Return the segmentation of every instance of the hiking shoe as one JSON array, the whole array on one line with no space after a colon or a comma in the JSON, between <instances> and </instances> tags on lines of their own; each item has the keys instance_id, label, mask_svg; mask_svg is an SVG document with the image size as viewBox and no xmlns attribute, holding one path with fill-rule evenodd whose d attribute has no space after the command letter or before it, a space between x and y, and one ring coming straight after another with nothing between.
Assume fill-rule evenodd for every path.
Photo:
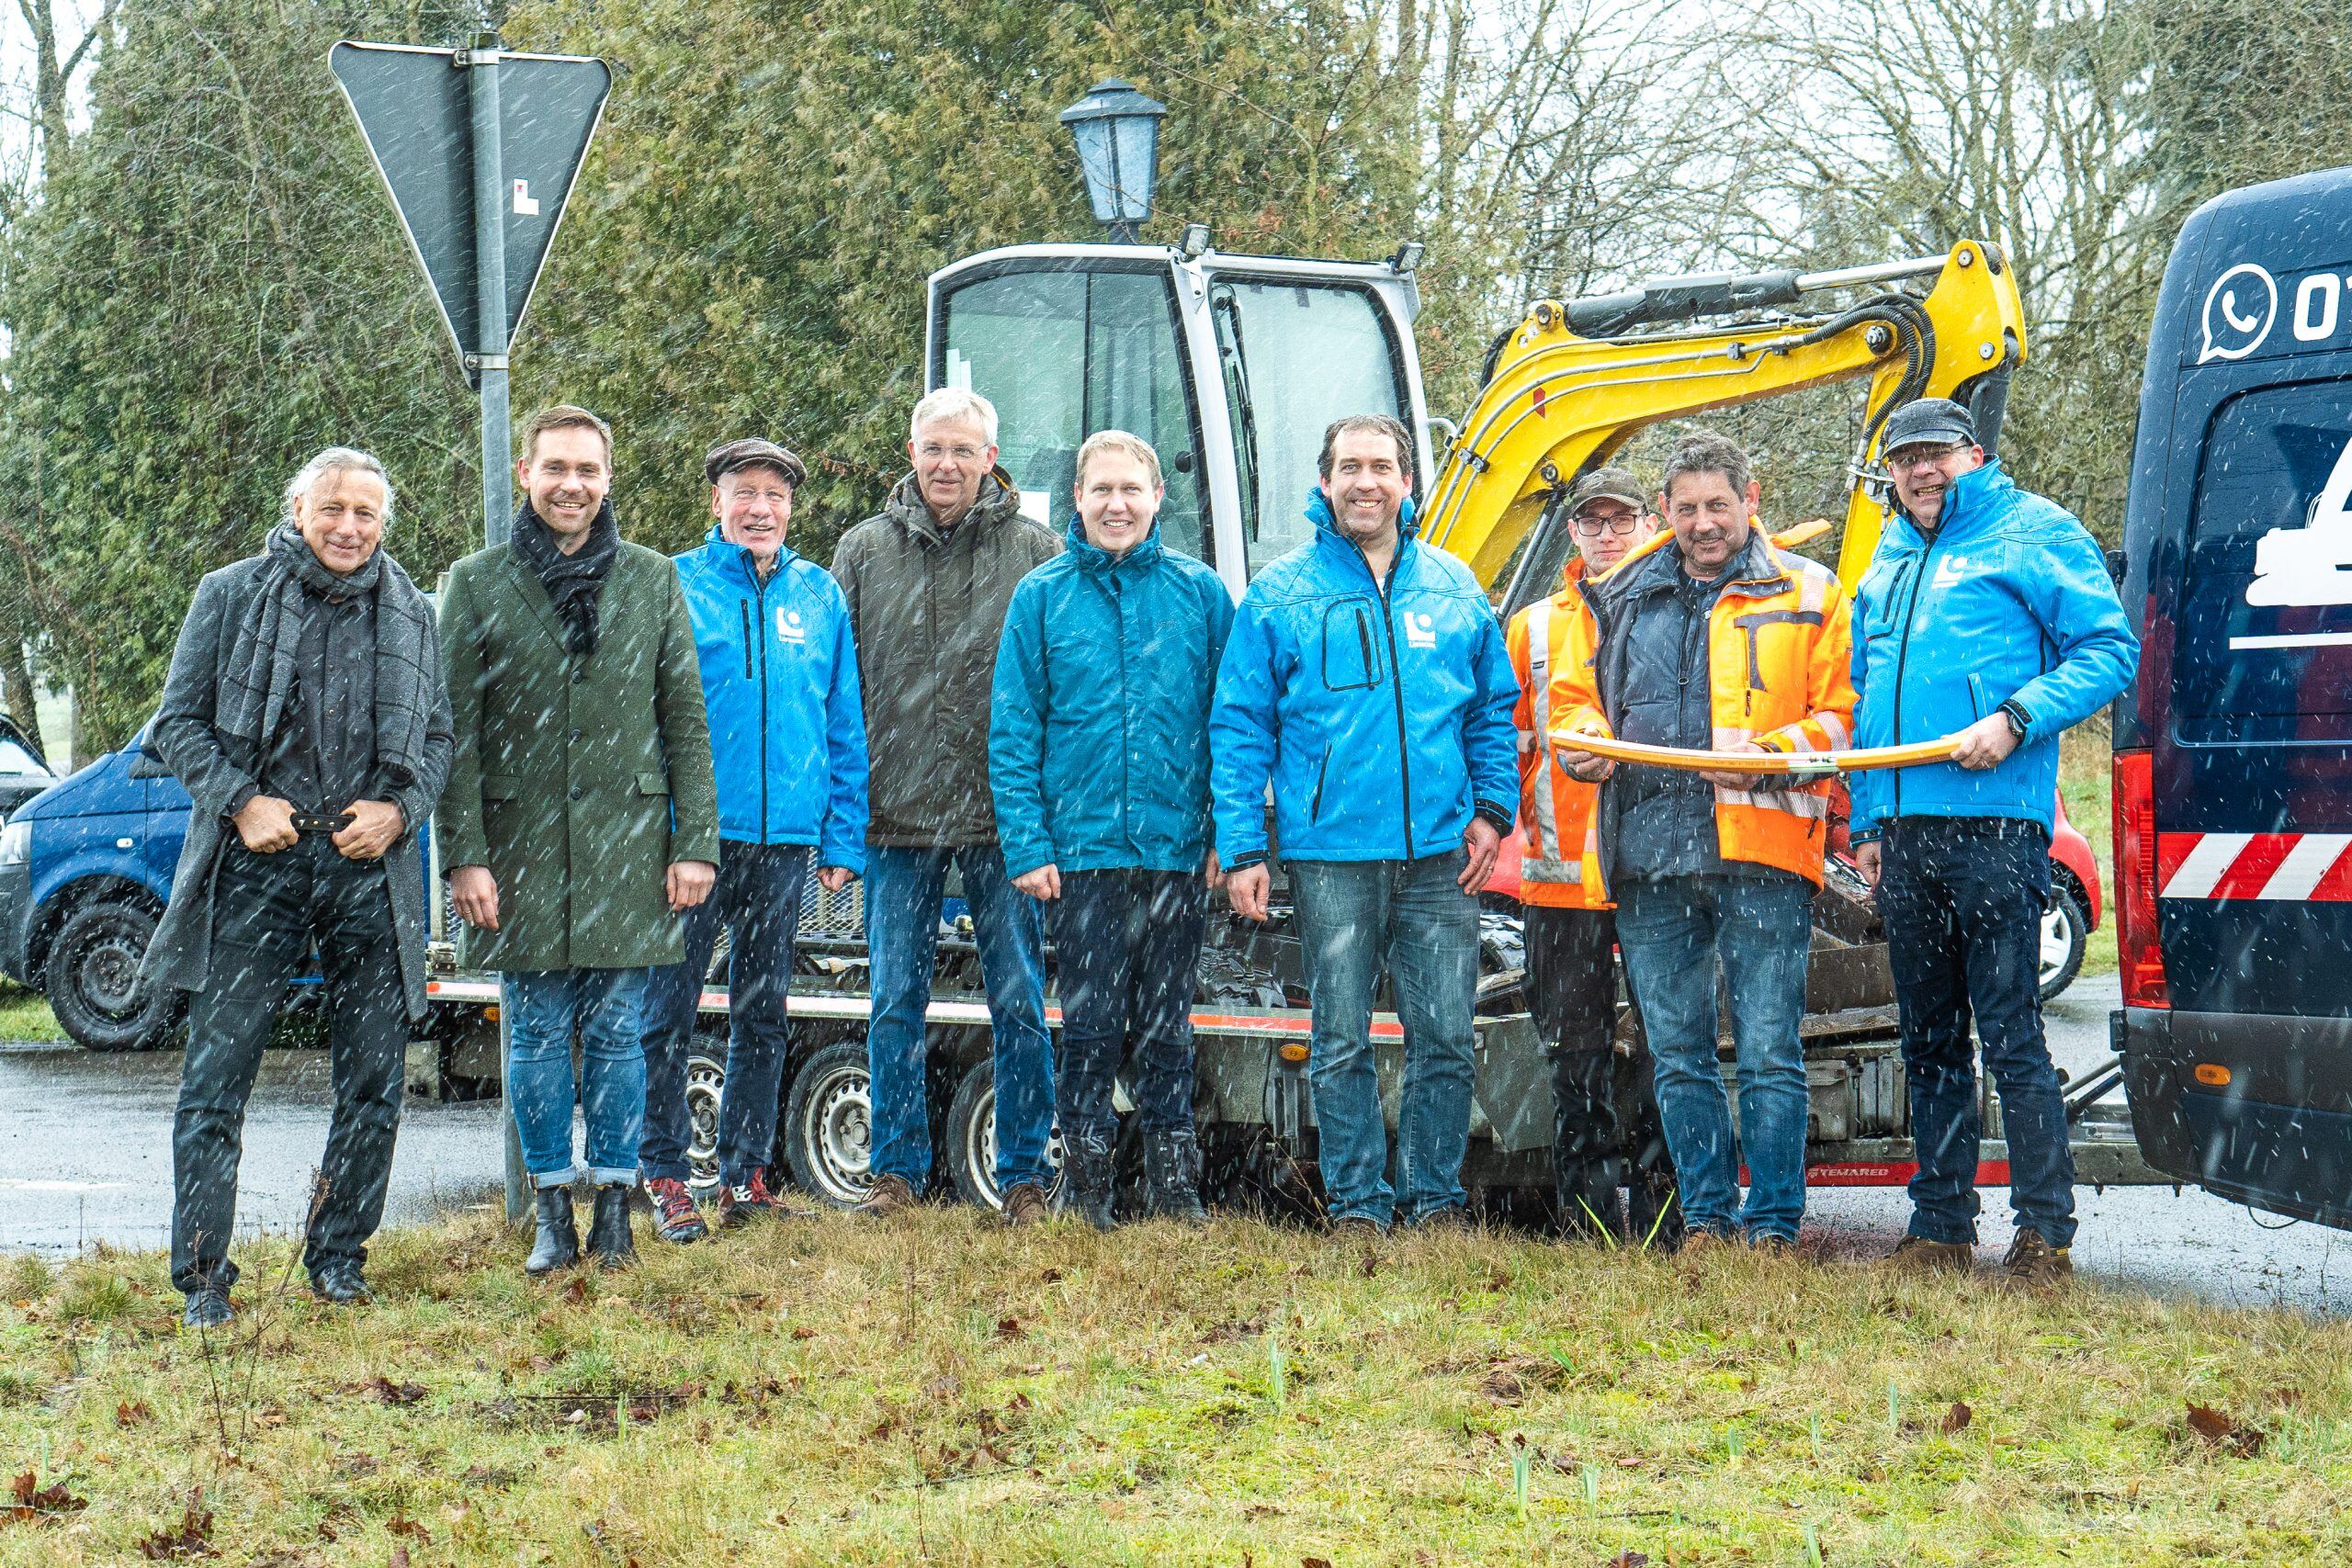
<instances>
[{"instance_id":1,"label":"hiking shoe","mask_svg":"<svg viewBox=\"0 0 2352 1568\"><path fill-rule=\"evenodd\" d=\"M1048 1206L1045 1190L1035 1183L1021 1181L1004 1192L1003 1217L1007 1226L1023 1227L1041 1224L1048 1215Z\"/></svg>"},{"instance_id":2,"label":"hiking shoe","mask_svg":"<svg viewBox=\"0 0 2352 1568\"><path fill-rule=\"evenodd\" d=\"M2030 1289L2053 1290L2061 1288L2070 1281L2073 1274L2069 1247L2053 1247L2035 1230L2020 1227L2001 1264L2002 1274L2012 1283Z\"/></svg>"},{"instance_id":3,"label":"hiking shoe","mask_svg":"<svg viewBox=\"0 0 2352 1568\"><path fill-rule=\"evenodd\" d=\"M709 1231L685 1183L676 1179L649 1178L643 1182L654 1211L658 1236L664 1242L684 1245L706 1238ZM721 1212L723 1220L726 1209L722 1196Z\"/></svg>"},{"instance_id":4,"label":"hiking shoe","mask_svg":"<svg viewBox=\"0 0 2352 1568\"><path fill-rule=\"evenodd\" d=\"M225 1289L207 1285L186 1292L186 1304L182 1321L185 1326L193 1329L223 1328L233 1319L234 1311Z\"/></svg>"},{"instance_id":5,"label":"hiking shoe","mask_svg":"<svg viewBox=\"0 0 2352 1568\"><path fill-rule=\"evenodd\" d=\"M1692 1227L1686 1232L1676 1250L1678 1255L1686 1258L1701 1258L1736 1248L1739 1244L1736 1238L1722 1232L1703 1227Z\"/></svg>"},{"instance_id":6,"label":"hiking shoe","mask_svg":"<svg viewBox=\"0 0 2352 1568\"><path fill-rule=\"evenodd\" d=\"M786 1212L784 1206L764 1185L764 1171L754 1171L747 1182L724 1185L720 1190L718 1202L718 1220L721 1228L733 1228L757 1220L776 1218Z\"/></svg>"},{"instance_id":7,"label":"hiking shoe","mask_svg":"<svg viewBox=\"0 0 2352 1568\"><path fill-rule=\"evenodd\" d=\"M1769 1233L1752 1232L1745 1235L1746 1244L1752 1252L1775 1258L1794 1258L1801 1257L1798 1243L1795 1239Z\"/></svg>"},{"instance_id":8,"label":"hiking shoe","mask_svg":"<svg viewBox=\"0 0 2352 1568\"><path fill-rule=\"evenodd\" d=\"M886 1173L876 1178L864 1199L853 1207L851 1213L869 1218L886 1218L917 1207L921 1200L905 1177Z\"/></svg>"},{"instance_id":9,"label":"hiking shoe","mask_svg":"<svg viewBox=\"0 0 2352 1568\"><path fill-rule=\"evenodd\" d=\"M1476 1223L1463 1206L1450 1204L1444 1207L1427 1213L1413 1222L1411 1228L1418 1233L1428 1234L1448 1233L1465 1234L1476 1230Z\"/></svg>"},{"instance_id":10,"label":"hiking shoe","mask_svg":"<svg viewBox=\"0 0 2352 1568\"><path fill-rule=\"evenodd\" d=\"M1968 1274L1974 1269L1975 1251L1973 1244L1942 1242L1920 1235L1905 1235L1885 1259L1890 1268L1901 1272L1921 1274L1947 1273Z\"/></svg>"},{"instance_id":11,"label":"hiking shoe","mask_svg":"<svg viewBox=\"0 0 2352 1568\"><path fill-rule=\"evenodd\" d=\"M327 1303L336 1305L356 1305L369 1303L373 1298L358 1265L346 1262L334 1262L323 1265L311 1275L311 1288L315 1297Z\"/></svg>"},{"instance_id":12,"label":"hiking shoe","mask_svg":"<svg viewBox=\"0 0 2352 1568\"><path fill-rule=\"evenodd\" d=\"M1362 1215L1345 1215L1330 1222L1329 1238L1337 1243L1377 1243L1386 1235L1385 1228L1372 1217Z\"/></svg>"}]
</instances>

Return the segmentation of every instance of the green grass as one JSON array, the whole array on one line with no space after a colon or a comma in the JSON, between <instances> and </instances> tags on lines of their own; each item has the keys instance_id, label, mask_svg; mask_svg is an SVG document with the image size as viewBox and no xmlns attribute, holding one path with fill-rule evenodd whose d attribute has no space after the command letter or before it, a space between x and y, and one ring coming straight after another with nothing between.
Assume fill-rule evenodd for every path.
<instances>
[{"instance_id":1,"label":"green grass","mask_svg":"<svg viewBox=\"0 0 2352 1568\"><path fill-rule=\"evenodd\" d=\"M2113 919L2114 868L2112 848L2110 733L2103 715L2066 733L2061 740L2060 793L2070 822L2089 841L2101 880L2101 919L2086 942L2082 976L2113 974L2119 964Z\"/></svg>"},{"instance_id":2,"label":"green grass","mask_svg":"<svg viewBox=\"0 0 2352 1568\"><path fill-rule=\"evenodd\" d=\"M60 1041L67 1039L42 994L10 982L0 981L0 1042Z\"/></svg>"},{"instance_id":3,"label":"green grass","mask_svg":"<svg viewBox=\"0 0 2352 1568\"><path fill-rule=\"evenodd\" d=\"M1901 1280L1878 1269L1738 1256L1675 1259L1487 1235L1398 1239L1369 1252L1253 1224L1012 1235L959 1209L875 1227L831 1214L649 1256L632 1275L527 1283L520 1240L479 1219L379 1237L374 1308L330 1312L287 1288L288 1244L242 1247L243 1316L227 1336L180 1333L161 1258L108 1254L0 1274L0 1450L88 1505L51 1523L0 1524L0 1564L135 1562L144 1539L186 1527L194 1490L221 1563L687 1565L718 1563L2040 1563L2342 1562L2352 1549L2352 1325L2079 1290L2044 1302L1975 1282Z\"/></svg>"}]
</instances>

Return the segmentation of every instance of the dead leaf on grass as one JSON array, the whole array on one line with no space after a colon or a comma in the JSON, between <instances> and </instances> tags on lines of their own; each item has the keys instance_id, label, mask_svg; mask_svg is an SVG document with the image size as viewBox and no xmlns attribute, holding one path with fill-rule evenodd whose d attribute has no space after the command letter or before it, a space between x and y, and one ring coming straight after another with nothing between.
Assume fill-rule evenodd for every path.
<instances>
[{"instance_id":1,"label":"dead leaf on grass","mask_svg":"<svg viewBox=\"0 0 2352 1568\"><path fill-rule=\"evenodd\" d=\"M141 1401L118 1403L116 1419L118 1427L129 1430L153 1418L153 1411L146 1402Z\"/></svg>"},{"instance_id":2,"label":"dead leaf on grass","mask_svg":"<svg viewBox=\"0 0 2352 1568\"><path fill-rule=\"evenodd\" d=\"M1969 1426L1973 1418L1973 1408L1963 1402L1954 1401L1939 1421L1939 1427L1942 1433L1949 1436L1958 1433Z\"/></svg>"},{"instance_id":3,"label":"dead leaf on grass","mask_svg":"<svg viewBox=\"0 0 2352 1568\"><path fill-rule=\"evenodd\" d=\"M13 1478L10 1486L15 1504L0 1509L0 1524L28 1523L58 1523L65 1514L86 1508L88 1500L73 1494L62 1480L45 1488L40 1487L36 1472L28 1471Z\"/></svg>"},{"instance_id":4,"label":"dead leaf on grass","mask_svg":"<svg viewBox=\"0 0 2352 1568\"><path fill-rule=\"evenodd\" d=\"M1306 1556L1301 1558L1301 1568L1333 1568L1330 1560L1315 1556Z\"/></svg>"},{"instance_id":5,"label":"dead leaf on grass","mask_svg":"<svg viewBox=\"0 0 2352 1568\"><path fill-rule=\"evenodd\" d=\"M795 1326L791 1331L791 1337L796 1340L805 1341L815 1337L818 1332L815 1328L805 1325Z\"/></svg>"},{"instance_id":6,"label":"dead leaf on grass","mask_svg":"<svg viewBox=\"0 0 2352 1568\"><path fill-rule=\"evenodd\" d=\"M1383 1261L1376 1253L1367 1251L1363 1255L1359 1265L1359 1272L1362 1278L1370 1279L1375 1277L1383 1267Z\"/></svg>"},{"instance_id":7,"label":"dead leaf on grass","mask_svg":"<svg viewBox=\"0 0 2352 1568\"><path fill-rule=\"evenodd\" d=\"M191 1490L185 1504L182 1520L176 1529L157 1529L140 1542L141 1555L153 1562L182 1557L211 1556L217 1553L211 1540L214 1520L211 1511L202 1506L202 1489Z\"/></svg>"},{"instance_id":8,"label":"dead leaf on grass","mask_svg":"<svg viewBox=\"0 0 2352 1568\"><path fill-rule=\"evenodd\" d=\"M1043 1270L1040 1277L1042 1282L1049 1284L1057 1282L1064 1278L1063 1271L1057 1268L1048 1267Z\"/></svg>"},{"instance_id":9,"label":"dead leaf on grass","mask_svg":"<svg viewBox=\"0 0 2352 1568\"><path fill-rule=\"evenodd\" d=\"M569 1280L560 1293L565 1300L576 1303L585 1301L588 1294L588 1287L584 1276L575 1273Z\"/></svg>"},{"instance_id":10,"label":"dead leaf on grass","mask_svg":"<svg viewBox=\"0 0 2352 1568\"><path fill-rule=\"evenodd\" d=\"M1025 1331L1024 1327L1018 1316L1008 1316L1000 1320L996 1328L997 1337L1003 1340L1017 1340L1024 1337Z\"/></svg>"},{"instance_id":11,"label":"dead leaf on grass","mask_svg":"<svg viewBox=\"0 0 2352 1568\"><path fill-rule=\"evenodd\" d=\"M430 1544L431 1537L426 1528L420 1522L406 1516L403 1508L396 1506L395 1512L386 1527L389 1532L398 1536L411 1536L426 1544Z\"/></svg>"},{"instance_id":12,"label":"dead leaf on grass","mask_svg":"<svg viewBox=\"0 0 2352 1568\"><path fill-rule=\"evenodd\" d=\"M2218 1408L2188 1403L2187 1420L2190 1429L2209 1445L2242 1458L2251 1459L2258 1454L2267 1438L2267 1433L2258 1428L2241 1424Z\"/></svg>"},{"instance_id":13,"label":"dead leaf on grass","mask_svg":"<svg viewBox=\"0 0 2352 1568\"><path fill-rule=\"evenodd\" d=\"M394 1382L379 1372L361 1385L362 1390L378 1402L395 1406L406 1406L421 1402L428 1393L424 1385L412 1382Z\"/></svg>"},{"instance_id":14,"label":"dead leaf on grass","mask_svg":"<svg viewBox=\"0 0 2352 1568\"><path fill-rule=\"evenodd\" d=\"M1606 1568L1645 1568L1650 1561L1646 1554L1627 1548L1611 1560Z\"/></svg>"}]
</instances>

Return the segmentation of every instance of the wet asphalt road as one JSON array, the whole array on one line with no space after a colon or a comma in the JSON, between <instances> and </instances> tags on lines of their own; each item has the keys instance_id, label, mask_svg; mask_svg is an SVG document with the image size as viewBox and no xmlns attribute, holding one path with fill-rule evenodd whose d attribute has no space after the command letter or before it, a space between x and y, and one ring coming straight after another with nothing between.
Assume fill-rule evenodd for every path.
<instances>
[{"instance_id":1,"label":"wet asphalt road","mask_svg":"<svg viewBox=\"0 0 2352 1568\"><path fill-rule=\"evenodd\" d=\"M65 1044L0 1044L0 1247L64 1255L98 1241L137 1249L167 1246L171 1193L170 1123L179 1066L177 1053L98 1055ZM2262 1218L2201 1193L2162 1187L2078 1193L2077 1270L2111 1286L2241 1305L2276 1305L2330 1314L2352 1314L2352 1234ZM325 1052L302 1049L268 1052L247 1123L240 1205L240 1229L296 1227L324 1140L330 1092ZM447 1206L497 1201L502 1181L497 1104L444 1104L411 1096L400 1133L387 1223L414 1221ZM1866 1258L1900 1238L1908 1208L1899 1190L1822 1190L1812 1194L1806 1226L1835 1258ZM2062 1066L2079 1071L2107 1055L2107 1015L2118 995L2109 976L2082 981L2050 1009L2052 1046ZM2004 1191L1987 1191L1981 1239L1988 1260L2008 1243L2010 1229Z\"/></svg>"}]
</instances>

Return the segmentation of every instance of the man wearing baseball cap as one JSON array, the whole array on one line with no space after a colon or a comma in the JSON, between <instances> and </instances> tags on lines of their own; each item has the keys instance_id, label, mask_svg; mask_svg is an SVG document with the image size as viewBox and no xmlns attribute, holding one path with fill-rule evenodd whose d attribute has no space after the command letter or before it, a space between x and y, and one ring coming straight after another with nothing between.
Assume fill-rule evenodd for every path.
<instances>
[{"instance_id":1,"label":"man wearing baseball cap","mask_svg":"<svg viewBox=\"0 0 2352 1568\"><path fill-rule=\"evenodd\" d=\"M2132 679L2138 650L2093 537L2057 504L2019 489L1984 451L1967 409L1945 399L1907 403L1886 421L1880 442L1897 503L1858 594L1852 662L1859 746L1872 747L1962 736L1951 762L1853 775L1851 836L1858 868L1876 886L1895 984L1918 1169L1909 1184L1915 1214L1893 1258L1903 1268L1965 1272L1973 1266L1980 1128L1971 1021L2003 1103L2017 1232L2001 1268L2015 1281L2050 1287L2070 1277L2074 1177L2063 1099L2042 1029L2038 987L2040 929L2050 891L2048 855L2062 732L2098 710Z\"/></svg>"},{"instance_id":2,"label":"man wearing baseball cap","mask_svg":"<svg viewBox=\"0 0 2352 1568\"><path fill-rule=\"evenodd\" d=\"M1528 997L1544 1050L1550 1055L1555 1117L1554 1170L1562 1232L1568 1236L1614 1235L1619 1227L1617 1195L1622 1145L1616 1095L1614 934L1612 908L1603 889L1586 884L1582 864L1599 786L1571 778L1549 754L1549 682L1581 620L1592 644L1587 587L1656 533L1657 519L1640 483L1627 468L1602 466L1577 479L1566 498L1564 525L1576 550L1565 568L1560 592L1517 613L1506 631L1506 648L1521 694L1513 716L1519 738L1521 869ZM1634 1235L1648 1236L1658 1215L1658 1194L1637 1174L1633 1182ZM1663 1164L1664 1138L1653 1130L1651 1157L1645 1165ZM1645 1072L1642 1097L1656 1111Z\"/></svg>"},{"instance_id":3,"label":"man wearing baseball cap","mask_svg":"<svg viewBox=\"0 0 2352 1568\"><path fill-rule=\"evenodd\" d=\"M683 1244L707 1234L688 1190L686 1067L701 991L722 922L729 933L728 1059L718 1120L718 1219L722 1227L773 1214L778 1206L766 1182L787 1039L786 1000L803 893L813 862L821 886L837 893L864 870L868 770L860 683L845 596L830 573L786 546L794 494L807 471L795 454L765 439L743 438L712 447L704 464L715 521L705 546L675 558L695 638L719 800L720 859L714 896L688 915L685 962L656 970L646 1000L647 1105L639 1161L662 1238Z\"/></svg>"}]
</instances>

